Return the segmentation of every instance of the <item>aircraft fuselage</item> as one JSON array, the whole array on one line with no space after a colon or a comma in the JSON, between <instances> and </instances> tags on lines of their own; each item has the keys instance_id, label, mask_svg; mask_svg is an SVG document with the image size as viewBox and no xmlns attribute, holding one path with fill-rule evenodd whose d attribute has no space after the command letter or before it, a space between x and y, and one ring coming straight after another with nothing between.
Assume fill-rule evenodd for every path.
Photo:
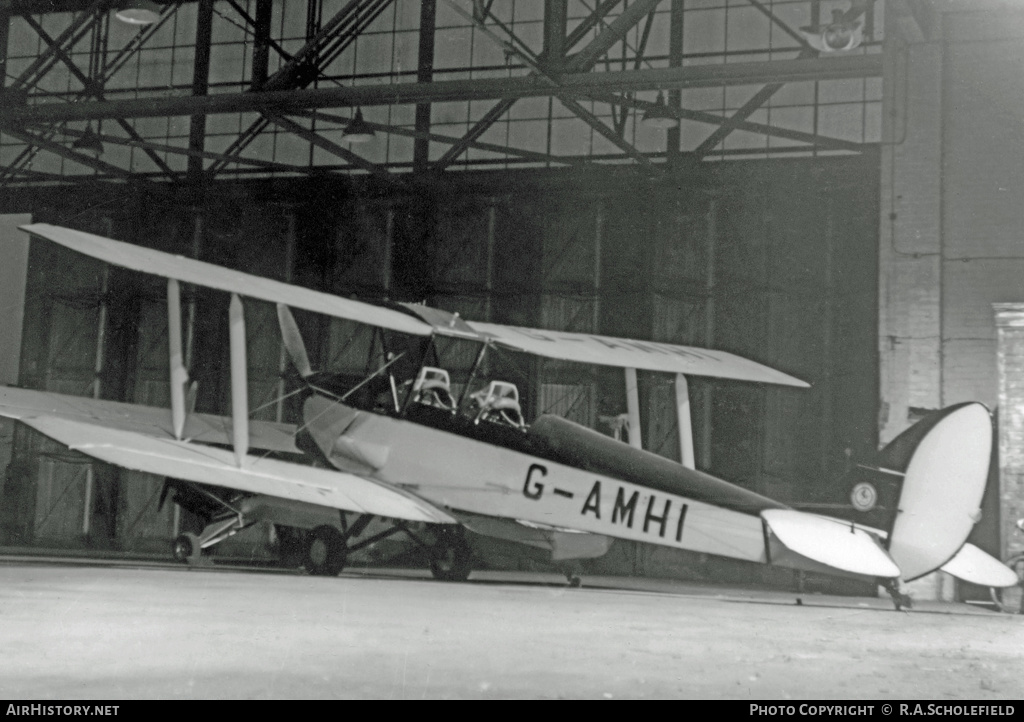
<instances>
[{"instance_id":1,"label":"aircraft fuselage","mask_svg":"<svg viewBox=\"0 0 1024 722\"><path fill-rule=\"evenodd\" d=\"M328 460L339 469L371 475L378 480L407 488L430 501L453 510L513 519L761 562L766 561L764 530L758 512L783 506L752 493L562 420L542 417L529 431L470 421L439 410L427 409L404 418L355 409L316 395L306 401L305 414L312 435ZM558 459L570 448L579 453L581 440L591 447L591 458L604 456L608 467L618 456L624 473L613 475L602 469L582 468ZM721 493L732 494L732 508L723 508ZM637 482L639 474L651 479L658 488ZM717 505L700 498L716 495ZM669 467L679 470L672 480Z\"/></svg>"}]
</instances>

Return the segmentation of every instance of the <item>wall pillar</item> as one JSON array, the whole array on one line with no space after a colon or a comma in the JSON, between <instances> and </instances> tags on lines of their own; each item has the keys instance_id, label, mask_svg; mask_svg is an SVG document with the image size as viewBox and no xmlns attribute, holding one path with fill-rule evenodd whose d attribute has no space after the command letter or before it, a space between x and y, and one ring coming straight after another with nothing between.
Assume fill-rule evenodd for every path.
<instances>
[{"instance_id":1,"label":"wall pillar","mask_svg":"<svg viewBox=\"0 0 1024 722\"><path fill-rule=\"evenodd\" d=\"M998 401L1000 532L1002 558L1018 552L1024 552L1024 535L1015 533L1014 521L1024 516L1024 302L993 304L997 334Z\"/></svg>"},{"instance_id":2,"label":"wall pillar","mask_svg":"<svg viewBox=\"0 0 1024 722\"><path fill-rule=\"evenodd\" d=\"M879 326L880 396L879 441L886 443L912 424L912 409L938 409L941 405L941 353L942 145L942 45L938 43L908 43L896 27L887 27L884 78L879 250Z\"/></svg>"}]
</instances>

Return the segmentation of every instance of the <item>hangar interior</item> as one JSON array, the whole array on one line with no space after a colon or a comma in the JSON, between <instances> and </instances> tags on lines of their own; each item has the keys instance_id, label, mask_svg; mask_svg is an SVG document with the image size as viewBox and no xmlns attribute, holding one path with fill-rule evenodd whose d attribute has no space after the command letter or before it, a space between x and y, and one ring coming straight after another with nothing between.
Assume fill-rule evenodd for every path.
<instances>
[{"instance_id":1,"label":"hangar interior","mask_svg":"<svg viewBox=\"0 0 1024 722\"><path fill-rule=\"evenodd\" d=\"M194 0L162 3L10 0L0 8L0 213L75 228L346 296L427 303L472 319L702 346L736 352L812 383L806 390L691 378L696 467L799 508L830 511L850 507L846 473L923 414L956 402L975 399L999 410L1000 454L974 541L999 557L1022 547L1011 520L1024 515L1024 263L1020 126L1024 11L1011 3L958 0ZM88 261L35 241L26 263L21 341L7 332L8 384L98 398L166 406L168 368L166 296L157 280ZM158 509L162 480L85 460L26 428L4 425L1 548L159 555L189 522L170 505ZM627 404L621 372L512 356L506 360L529 417L553 412L613 435ZM618 540L606 557L587 562L594 571L787 585L807 582L790 573ZM187 297L186 356L199 411L228 411L227 300L198 292ZM269 302L248 308L249 396L255 418L294 420L297 410L282 396L295 385ZM677 460L681 454L671 376L639 373L643 448ZM361 372L372 337L352 323L300 316L316 365ZM261 524L224 543L217 554L270 561L276 553L269 528ZM534 568L543 564L516 549L481 541L475 551L491 568ZM365 551L365 563L403 563L410 549L384 542ZM473 356L454 346L444 358L456 385L466 382ZM952 596L950 581L939 574L922 582L926 595ZM820 44L832 21L856 31ZM150 13L146 25L117 19L124 10Z\"/></svg>"}]
</instances>

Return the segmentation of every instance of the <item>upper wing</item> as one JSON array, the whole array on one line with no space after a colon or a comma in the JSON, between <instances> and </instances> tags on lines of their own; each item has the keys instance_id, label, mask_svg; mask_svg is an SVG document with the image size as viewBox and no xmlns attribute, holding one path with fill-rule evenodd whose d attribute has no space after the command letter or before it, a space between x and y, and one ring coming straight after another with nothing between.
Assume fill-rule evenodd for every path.
<instances>
[{"instance_id":1,"label":"upper wing","mask_svg":"<svg viewBox=\"0 0 1024 722\"><path fill-rule=\"evenodd\" d=\"M456 523L455 519L437 507L409 492L394 486L349 474L266 458L247 456L241 469L235 465L232 451L169 439L159 439L125 430L105 428L84 422L49 416L21 418L22 422L77 451L109 463L133 470L278 497L333 508L386 517L434 523Z\"/></svg>"},{"instance_id":2,"label":"upper wing","mask_svg":"<svg viewBox=\"0 0 1024 722\"><path fill-rule=\"evenodd\" d=\"M169 409L10 387L0 386L0 416L19 419L41 416L50 416L79 421L106 428L130 431L158 438L174 439L171 413ZM300 453L294 442L296 427L290 424L253 420L249 420L249 448L294 453ZM183 436L189 440L212 444L232 444L232 427L230 418L209 414L192 413L187 415Z\"/></svg>"},{"instance_id":3,"label":"upper wing","mask_svg":"<svg viewBox=\"0 0 1024 722\"><path fill-rule=\"evenodd\" d=\"M414 335L428 335L433 332L431 326L400 311L340 297L199 261L48 224L32 224L21 227L24 231L47 239L73 250L113 265L207 287L343 318Z\"/></svg>"},{"instance_id":4,"label":"upper wing","mask_svg":"<svg viewBox=\"0 0 1024 722\"><path fill-rule=\"evenodd\" d=\"M704 376L805 387L809 384L779 371L727 352L649 341L640 341L590 334L541 330L472 321L469 326L480 333L491 337L497 345L513 350L574 362Z\"/></svg>"},{"instance_id":5,"label":"upper wing","mask_svg":"<svg viewBox=\"0 0 1024 722\"><path fill-rule=\"evenodd\" d=\"M423 306L403 304L407 312L335 296L203 262L48 224L34 224L21 227L25 231L113 265L368 324L415 335L437 334L493 343L503 348L574 362L804 387L809 384L779 371L730 353L673 344L625 339L592 334L541 330L480 322L465 322L455 314Z\"/></svg>"}]
</instances>

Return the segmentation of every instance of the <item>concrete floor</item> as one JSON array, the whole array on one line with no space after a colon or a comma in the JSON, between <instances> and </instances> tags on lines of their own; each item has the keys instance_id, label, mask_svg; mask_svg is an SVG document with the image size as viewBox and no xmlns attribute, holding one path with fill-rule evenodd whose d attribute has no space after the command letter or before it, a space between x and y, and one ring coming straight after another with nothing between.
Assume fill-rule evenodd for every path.
<instances>
[{"instance_id":1,"label":"concrete floor","mask_svg":"<svg viewBox=\"0 0 1024 722\"><path fill-rule=\"evenodd\" d=\"M101 565L0 561L0 697L11 700L89 698L634 698L1007 700L1024 698L1024 619L958 605L932 603L910 613L893 612L887 600L807 596L800 599L786 593L700 587L671 582L589 578L582 589L570 589L552 576L477 573L465 584L437 583L414 573L344 575L336 580L284 573L116 564Z\"/></svg>"}]
</instances>

